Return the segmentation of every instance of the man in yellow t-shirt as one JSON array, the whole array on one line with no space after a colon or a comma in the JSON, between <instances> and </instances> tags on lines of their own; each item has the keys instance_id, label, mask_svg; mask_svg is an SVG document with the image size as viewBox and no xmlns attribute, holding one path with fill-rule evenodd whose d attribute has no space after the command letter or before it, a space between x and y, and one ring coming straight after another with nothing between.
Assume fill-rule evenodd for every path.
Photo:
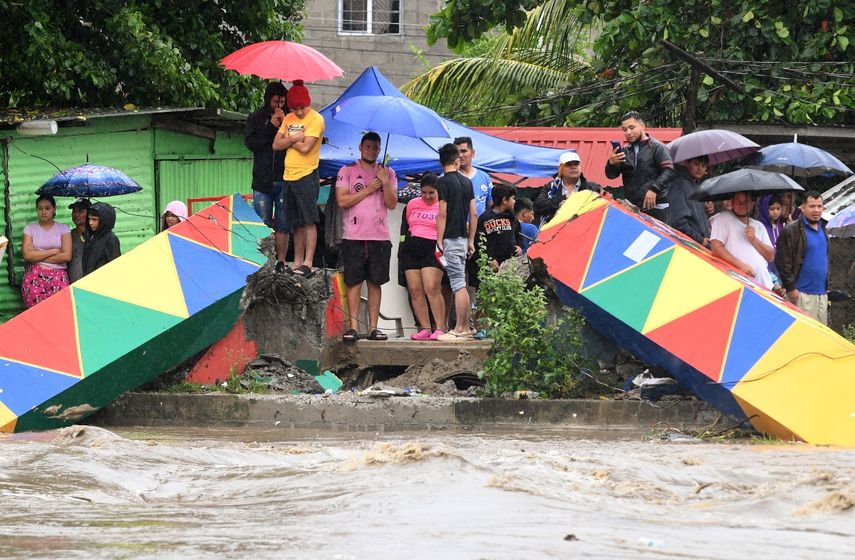
<instances>
[{"instance_id":1,"label":"man in yellow t-shirt","mask_svg":"<svg viewBox=\"0 0 855 560\"><path fill-rule=\"evenodd\" d=\"M286 115L273 142L273 150L286 150L284 178L285 186L285 212L289 223L294 229L294 250L293 273L309 278L314 273L313 262L317 241L317 233L316 224L319 220L317 201L320 186L318 171L320 152L325 125L323 117L312 108L309 93L302 80L295 80L287 95L287 103L291 112Z\"/></svg>"}]
</instances>

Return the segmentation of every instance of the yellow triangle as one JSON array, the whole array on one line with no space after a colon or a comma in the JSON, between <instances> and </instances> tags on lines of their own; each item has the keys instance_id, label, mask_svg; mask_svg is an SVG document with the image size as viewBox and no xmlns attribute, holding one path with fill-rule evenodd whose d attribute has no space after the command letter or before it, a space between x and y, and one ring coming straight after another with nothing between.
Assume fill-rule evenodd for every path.
<instances>
[{"instance_id":1,"label":"yellow triangle","mask_svg":"<svg viewBox=\"0 0 855 560\"><path fill-rule=\"evenodd\" d=\"M676 246L670 264L661 283L658 293L641 333L646 333L668 323L724 296L742 288L742 284L683 247Z\"/></svg>"},{"instance_id":2,"label":"yellow triangle","mask_svg":"<svg viewBox=\"0 0 855 560\"><path fill-rule=\"evenodd\" d=\"M732 390L733 394L747 402L810 443L855 446L855 363L855 346L825 326L802 316L791 325Z\"/></svg>"},{"instance_id":3,"label":"yellow triangle","mask_svg":"<svg viewBox=\"0 0 855 560\"><path fill-rule=\"evenodd\" d=\"M93 272L75 283L75 287L118 300L186 319L189 315L170 247L168 236L164 234L150 239L128 253Z\"/></svg>"},{"instance_id":4,"label":"yellow triangle","mask_svg":"<svg viewBox=\"0 0 855 560\"><path fill-rule=\"evenodd\" d=\"M559 208L554 217L540 229L541 231L557 225L563 224L575 216L583 214L602 206L608 204L605 199L593 191L586 190L572 193Z\"/></svg>"},{"instance_id":5,"label":"yellow triangle","mask_svg":"<svg viewBox=\"0 0 855 560\"><path fill-rule=\"evenodd\" d=\"M0 401L0 433L13 433L17 420L17 416L6 406Z\"/></svg>"}]
</instances>

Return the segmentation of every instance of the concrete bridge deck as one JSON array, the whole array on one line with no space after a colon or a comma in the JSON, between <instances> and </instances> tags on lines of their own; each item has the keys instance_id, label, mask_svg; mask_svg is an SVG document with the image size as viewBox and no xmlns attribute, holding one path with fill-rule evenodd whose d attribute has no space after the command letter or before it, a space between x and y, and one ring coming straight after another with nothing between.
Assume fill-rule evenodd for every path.
<instances>
[{"instance_id":1,"label":"concrete bridge deck","mask_svg":"<svg viewBox=\"0 0 855 560\"><path fill-rule=\"evenodd\" d=\"M484 361L492 344L492 340L475 340L460 342L416 341L403 338L395 338L387 341L381 341L359 340L354 343L340 343L337 347L338 359L339 363L350 363L362 366L405 366L425 364L437 358L443 361L452 362L462 353L467 353L480 362Z\"/></svg>"}]
</instances>

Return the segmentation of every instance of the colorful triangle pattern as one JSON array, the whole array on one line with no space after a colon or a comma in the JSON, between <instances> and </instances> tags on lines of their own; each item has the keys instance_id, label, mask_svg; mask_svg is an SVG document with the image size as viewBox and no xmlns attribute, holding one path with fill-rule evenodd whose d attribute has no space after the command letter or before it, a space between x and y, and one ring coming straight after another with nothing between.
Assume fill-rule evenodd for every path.
<instances>
[{"instance_id":1,"label":"colorful triangle pattern","mask_svg":"<svg viewBox=\"0 0 855 560\"><path fill-rule=\"evenodd\" d=\"M647 228L644 223L634 217L609 207L590 262L583 286L583 290L604 279L631 267L674 246L674 242Z\"/></svg>"},{"instance_id":2,"label":"colorful triangle pattern","mask_svg":"<svg viewBox=\"0 0 855 560\"><path fill-rule=\"evenodd\" d=\"M153 340L174 334L191 341L199 338L191 333L180 333L188 320L204 311L209 314L224 312L231 322L239 298L234 295L245 287L247 276L256 271L265 260L257 251L258 241L271 233L239 194L226 198L144 243L0 326L0 431L11 431L22 427L21 417L26 415L25 426L54 427L65 420L52 414L64 405L75 406L87 396L80 391L97 391L99 403L117 397L116 388L125 386L116 376L129 367L128 360L145 360L146 349ZM235 223L239 229L240 243L233 241ZM229 309L224 311L223 301L229 302ZM239 247L239 253L230 252L233 247ZM87 384L77 386L85 378Z\"/></svg>"},{"instance_id":3,"label":"colorful triangle pattern","mask_svg":"<svg viewBox=\"0 0 855 560\"><path fill-rule=\"evenodd\" d=\"M553 276L575 290L579 291L587 268L593 248L597 240L602 222L605 215L606 205L581 215L569 222L563 227L556 227L541 236L529 249L529 258L541 258L555 264L549 271Z\"/></svg>"},{"instance_id":4,"label":"colorful triangle pattern","mask_svg":"<svg viewBox=\"0 0 855 560\"><path fill-rule=\"evenodd\" d=\"M529 252L531 259L540 259L557 283L570 289L556 290L563 303L581 308L595 329L643 355L651 363L665 367L677 380L732 415L736 403L760 430L784 438L796 436L813 443L855 446L855 345L745 279L729 265L683 240L667 226L648 217L636 217L619 203L599 196L597 205L590 194L573 193L565 203L572 209L549 223ZM700 390L699 376L711 380Z\"/></svg>"},{"instance_id":5,"label":"colorful triangle pattern","mask_svg":"<svg viewBox=\"0 0 855 560\"><path fill-rule=\"evenodd\" d=\"M71 288L67 288L39 304L52 319L48 322L22 315L19 321L8 321L0 326L0 357L48 370L60 372L76 377L82 377ZM38 341L42 341L42 345L34 344Z\"/></svg>"}]
</instances>

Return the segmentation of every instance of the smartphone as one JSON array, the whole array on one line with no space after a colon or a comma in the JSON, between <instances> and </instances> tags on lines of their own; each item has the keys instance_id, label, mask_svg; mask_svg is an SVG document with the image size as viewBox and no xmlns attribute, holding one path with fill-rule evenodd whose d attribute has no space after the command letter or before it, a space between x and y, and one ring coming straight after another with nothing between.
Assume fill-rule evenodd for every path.
<instances>
[{"instance_id":1,"label":"smartphone","mask_svg":"<svg viewBox=\"0 0 855 560\"><path fill-rule=\"evenodd\" d=\"M618 140L611 140L612 151L617 150L621 148L621 142Z\"/></svg>"}]
</instances>

